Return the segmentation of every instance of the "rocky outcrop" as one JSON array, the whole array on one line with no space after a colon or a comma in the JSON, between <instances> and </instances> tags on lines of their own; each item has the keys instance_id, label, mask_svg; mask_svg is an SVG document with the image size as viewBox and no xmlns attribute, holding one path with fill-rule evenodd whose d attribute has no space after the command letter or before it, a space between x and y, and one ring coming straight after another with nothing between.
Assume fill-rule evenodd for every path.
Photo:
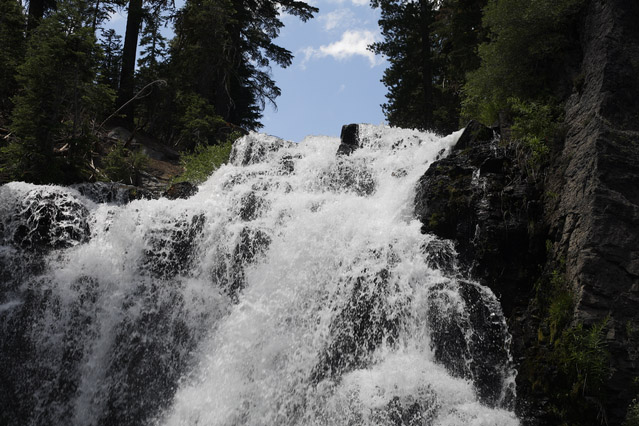
<instances>
[{"instance_id":1,"label":"rocky outcrop","mask_svg":"<svg viewBox=\"0 0 639 426\"><path fill-rule=\"evenodd\" d=\"M163 196L171 200L182 199L187 199L194 195L198 192L198 187L189 182L184 181L172 184L163 194Z\"/></svg>"},{"instance_id":2,"label":"rocky outcrop","mask_svg":"<svg viewBox=\"0 0 639 426\"><path fill-rule=\"evenodd\" d=\"M15 188L10 184L2 187L0 191L0 199L5 204L0 210L0 244L7 244L23 250L39 252L71 247L88 241L90 236L88 211L74 191L49 187L34 187L33 189Z\"/></svg>"},{"instance_id":3,"label":"rocky outcrop","mask_svg":"<svg viewBox=\"0 0 639 426\"><path fill-rule=\"evenodd\" d=\"M359 124L348 124L343 126L342 127L340 137L341 142L338 148L337 155L349 155L358 148L360 147L359 132Z\"/></svg>"},{"instance_id":4,"label":"rocky outcrop","mask_svg":"<svg viewBox=\"0 0 639 426\"><path fill-rule=\"evenodd\" d=\"M573 360L539 356L544 350L552 352L558 345L537 332L543 324L532 283L550 275L570 299L565 328L575 340L577 331L604 324L601 341L594 343L609 353L598 396L578 395L594 414L581 424L622 424L629 404L636 394L633 383L639 375L639 200L639 78L639 27L635 22L639 12L639 3L621 0L593 1L587 3L580 34L583 59L577 84L565 107L565 136L553 155L542 182L530 179L519 165L518 152L506 143L491 140L488 130L471 125L450 156L433 164L419 182L416 200L416 212L423 224L423 231L454 240L460 255L461 268L491 287L500 297L511 328L516 361L528 363L518 376L518 397L532 399L531 424L553 424L543 392L535 391L535 377L546 374L550 384L559 374ZM552 404L569 404L569 389ZM538 344L543 350L530 350ZM586 351L576 355L591 356Z\"/></svg>"},{"instance_id":5,"label":"rocky outcrop","mask_svg":"<svg viewBox=\"0 0 639 426\"><path fill-rule=\"evenodd\" d=\"M461 263L468 273L490 287L500 297L505 314L510 316L515 308L527 305L529 294L540 266L545 260L544 245L546 230L542 222L541 185L528 177L519 165L515 146L501 146L491 130L471 121L450 156L434 163L420 179L415 200L417 215L423 224L422 231L455 241Z\"/></svg>"},{"instance_id":6,"label":"rocky outcrop","mask_svg":"<svg viewBox=\"0 0 639 426\"><path fill-rule=\"evenodd\" d=\"M229 163L236 166L246 166L263 162L268 155L276 152L282 148L287 147L294 146L293 142L288 141L272 136L265 138L258 138L253 132L235 141L229 159Z\"/></svg>"},{"instance_id":7,"label":"rocky outcrop","mask_svg":"<svg viewBox=\"0 0 639 426\"><path fill-rule=\"evenodd\" d=\"M582 35L583 63L582 68L583 86L569 98L566 108L567 133L562 151L557 157L545 191L558 196L547 199L546 209L555 259L565 258L565 276L576 296L575 319L586 324L592 324L610 316L606 339L611 358L612 378L607 382L609 401L606 411L610 424L619 424L633 395L630 391L632 380L639 375L639 339L634 330L639 329L639 192L639 79L639 27L636 22L639 12L639 3L633 0L590 1Z\"/></svg>"}]
</instances>

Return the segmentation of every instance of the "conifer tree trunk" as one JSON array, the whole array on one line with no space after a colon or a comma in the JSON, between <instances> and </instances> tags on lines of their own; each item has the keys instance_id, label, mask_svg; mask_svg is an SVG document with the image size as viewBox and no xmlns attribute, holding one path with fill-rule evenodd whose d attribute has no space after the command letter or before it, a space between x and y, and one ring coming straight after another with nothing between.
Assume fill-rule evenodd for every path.
<instances>
[{"instance_id":1,"label":"conifer tree trunk","mask_svg":"<svg viewBox=\"0 0 639 426\"><path fill-rule=\"evenodd\" d=\"M27 34L31 33L38 25L42 19L44 15L45 5L45 0L30 0L28 9L27 30Z\"/></svg>"},{"instance_id":2,"label":"conifer tree trunk","mask_svg":"<svg viewBox=\"0 0 639 426\"><path fill-rule=\"evenodd\" d=\"M420 0L421 36L422 50L421 54L422 64L423 106L424 110L423 125L425 129L433 129L433 98L431 50L430 38L431 14L431 5L428 0Z\"/></svg>"},{"instance_id":3,"label":"conifer tree trunk","mask_svg":"<svg viewBox=\"0 0 639 426\"><path fill-rule=\"evenodd\" d=\"M135 84L134 77L138 40L143 14L143 0L130 0L129 4L124 44L122 60L122 67L120 77L120 84L117 103L118 108L134 97ZM122 111L125 116L126 124L133 125L133 103L129 103Z\"/></svg>"}]
</instances>

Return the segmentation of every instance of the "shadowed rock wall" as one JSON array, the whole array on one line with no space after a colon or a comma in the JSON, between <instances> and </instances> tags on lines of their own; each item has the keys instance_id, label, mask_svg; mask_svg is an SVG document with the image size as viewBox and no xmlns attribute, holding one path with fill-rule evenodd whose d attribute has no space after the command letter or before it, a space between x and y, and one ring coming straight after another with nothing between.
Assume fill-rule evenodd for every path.
<instances>
[{"instance_id":1,"label":"shadowed rock wall","mask_svg":"<svg viewBox=\"0 0 639 426\"><path fill-rule=\"evenodd\" d=\"M537 343L538 316L533 303L535 281L560 265L565 284L574 297L573 324L594 325L606 320L605 344L610 356L610 374L606 382L599 419L592 418L592 424L622 425L630 401L638 394L632 382L639 376L639 99L639 2L624 0L591 0L587 5L580 33L583 60L575 79L575 88L565 107L566 134L562 146L556 147L543 184L532 182L518 165L516 147L493 140L475 127L464 135L451 155L433 164L421 179L417 189L416 213L422 221L424 231L455 240L461 258L470 274L487 284L499 295L513 333L513 349L519 363L532 354L528 348ZM533 386L522 372L520 395L529 395ZM544 402L537 401L531 411L544 423ZM550 376L559 366L547 366Z\"/></svg>"},{"instance_id":2,"label":"shadowed rock wall","mask_svg":"<svg viewBox=\"0 0 639 426\"><path fill-rule=\"evenodd\" d=\"M586 324L591 324L610 316L607 338L613 373L609 386L610 405L607 412L612 425L617 423L626 411L628 400L634 396L630 392L632 379L639 374L639 342L631 331L639 327L639 27L639 2L623 0L594 1L590 2L582 33L583 65L581 70L584 81L581 91L572 95L566 106L567 133L563 150L557 158L546 186L546 193L559 195L546 198L546 209L555 259L565 258L566 277L576 295L575 319Z\"/></svg>"}]
</instances>

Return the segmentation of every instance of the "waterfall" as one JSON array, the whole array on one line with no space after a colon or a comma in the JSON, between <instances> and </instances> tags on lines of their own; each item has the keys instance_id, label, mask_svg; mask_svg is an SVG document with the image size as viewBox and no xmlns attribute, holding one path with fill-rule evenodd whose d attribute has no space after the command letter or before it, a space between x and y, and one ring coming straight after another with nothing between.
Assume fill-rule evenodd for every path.
<instances>
[{"instance_id":1,"label":"waterfall","mask_svg":"<svg viewBox=\"0 0 639 426\"><path fill-rule=\"evenodd\" d=\"M234 143L230 164L222 166L187 200L132 200L99 190L13 183L0 186L0 424L17 425L483 425L519 425L513 410L515 372L509 350L510 337L498 302L490 291L462 275L457 266L452 242L421 234L413 203L415 183L435 159L447 153L461 133L441 138L429 133L360 124L360 148L347 156L336 156L339 138L309 137L297 144L253 132Z\"/></svg>"}]
</instances>

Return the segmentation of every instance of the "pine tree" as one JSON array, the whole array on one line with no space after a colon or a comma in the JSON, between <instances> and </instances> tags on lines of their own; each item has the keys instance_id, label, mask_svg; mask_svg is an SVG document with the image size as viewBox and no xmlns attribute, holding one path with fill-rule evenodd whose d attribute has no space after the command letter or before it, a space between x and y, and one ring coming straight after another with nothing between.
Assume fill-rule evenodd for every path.
<instances>
[{"instance_id":1,"label":"pine tree","mask_svg":"<svg viewBox=\"0 0 639 426\"><path fill-rule=\"evenodd\" d=\"M125 115L125 119L129 126L133 124L134 117L133 113L134 109L134 104L127 103L133 98L135 89L135 81L134 77L139 35L143 17L143 0L129 0L127 14L127 21L123 48L122 63L117 101L117 106L120 107L124 106L121 113Z\"/></svg>"},{"instance_id":2,"label":"pine tree","mask_svg":"<svg viewBox=\"0 0 639 426\"><path fill-rule=\"evenodd\" d=\"M275 44L274 41L283 25L280 19L280 10L298 17L303 21L309 20L318 9L300 1L289 0L256 2L245 0L189 0L177 16L175 27L176 36L173 42L171 63L176 75L183 76L185 86L211 104L217 113L227 121L251 129L260 128L261 111L266 102L274 102L281 92L269 74L271 62L286 68L290 65L293 57L291 52Z\"/></svg>"},{"instance_id":3,"label":"pine tree","mask_svg":"<svg viewBox=\"0 0 639 426\"><path fill-rule=\"evenodd\" d=\"M27 33L29 34L36 29L42 20L49 11L56 9L56 0L29 0L28 5Z\"/></svg>"},{"instance_id":4,"label":"pine tree","mask_svg":"<svg viewBox=\"0 0 639 426\"><path fill-rule=\"evenodd\" d=\"M161 110L167 108L167 97L172 95L166 88L166 82L168 70L167 61L168 54L167 41L160 31L167 19L162 15L163 9L158 4L153 7L146 9L143 18L144 25L140 40L141 51L136 74L136 91L141 97L137 104L136 115L139 120L137 125L149 132L155 132L158 122L165 112Z\"/></svg>"},{"instance_id":5,"label":"pine tree","mask_svg":"<svg viewBox=\"0 0 639 426\"><path fill-rule=\"evenodd\" d=\"M488 40L478 46L481 59L481 67L469 74L467 83L464 88L464 115L480 119L489 124L496 119L499 112L509 110L509 98L516 98L525 102L532 101L551 104L568 96L572 89L571 67L577 70L581 55L578 28L580 14L587 2L583 0L516 0L502 1L490 0L484 10L483 26L489 30Z\"/></svg>"},{"instance_id":6,"label":"pine tree","mask_svg":"<svg viewBox=\"0 0 639 426\"><path fill-rule=\"evenodd\" d=\"M101 82L117 92L122 59L122 37L116 34L114 29L110 29L108 30L102 30L102 38L100 44L103 54L99 66L99 77Z\"/></svg>"},{"instance_id":7,"label":"pine tree","mask_svg":"<svg viewBox=\"0 0 639 426\"><path fill-rule=\"evenodd\" d=\"M119 8L123 8L126 3L126 0L92 0L94 1L88 5L89 9L88 13L91 15L91 26L94 32Z\"/></svg>"},{"instance_id":8,"label":"pine tree","mask_svg":"<svg viewBox=\"0 0 639 426\"><path fill-rule=\"evenodd\" d=\"M370 46L373 52L386 56L390 64L381 81L388 87L387 102L382 107L389 123L396 126L426 129L447 133L459 128L461 90L465 82L466 73L478 67L479 63L476 48L483 36L481 24L481 12L486 0L422 0L418 2L407 2L400 0L375 0L370 4L381 9L380 27L382 32L383 40Z\"/></svg>"},{"instance_id":9,"label":"pine tree","mask_svg":"<svg viewBox=\"0 0 639 426\"><path fill-rule=\"evenodd\" d=\"M13 106L10 98L16 94L18 86L16 79L17 69L22 60L24 54L25 36L25 17L19 0L0 0L0 124L6 116L7 117Z\"/></svg>"},{"instance_id":10,"label":"pine tree","mask_svg":"<svg viewBox=\"0 0 639 426\"><path fill-rule=\"evenodd\" d=\"M400 0L373 0L371 4L381 9L381 18L379 22L384 40L371 45L371 50L377 54L385 55L390 63L389 69L385 70L382 82L388 87L387 102L382 107L390 124L403 127L426 129L434 129L438 126L433 121L433 64L431 28L434 17L433 3L428 0L421 0L417 2L407 2Z\"/></svg>"},{"instance_id":11,"label":"pine tree","mask_svg":"<svg viewBox=\"0 0 639 426\"><path fill-rule=\"evenodd\" d=\"M96 72L99 50L91 27L87 25L89 17L85 3L77 0L59 1L58 10L45 19L32 33L29 40L24 63L19 67L18 80L22 88L14 99L15 105L11 118L11 129L17 139L2 149L4 163L1 168L14 178L39 183L66 182L77 180L81 172L80 168L90 147L90 125L111 96L104 86L96 84Z\"/></svg>"}]
</instances>

